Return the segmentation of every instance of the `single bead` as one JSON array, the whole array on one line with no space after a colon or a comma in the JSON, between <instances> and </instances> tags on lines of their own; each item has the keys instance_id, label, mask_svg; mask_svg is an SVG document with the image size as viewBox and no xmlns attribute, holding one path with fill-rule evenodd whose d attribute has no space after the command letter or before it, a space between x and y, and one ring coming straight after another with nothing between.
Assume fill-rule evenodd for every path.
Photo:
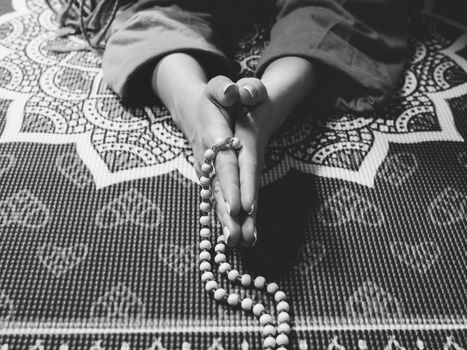
<instances>
[{"instance_id":1,"label":"single bead","mask_svg":"<svg viewBox=\"0 0 467 350\"><path fill-rule=\"evenodd\" d=\"M201 176L200 180L199 180L201 185L204 186L210 186L212 181L211 178L205 176Z\"/></svg>"},{"instance_id":2,"label":"single bead","mask_svg":"<svg viewBox=\"0 0 467 350\"><path fill-rule=\"evenodd\" d=\"M199 244L199 248L203 250L207 250L211 249L212 246L210 241L206 239L202 240Z\"/></svg>"},{"instance_id":3,"label":"single bead","mask_svg":"<svg viewBox=\"0 0 467 350\"><path fill-rule=\"evenodd\" d=\"M236 137L233 137L231 140L231 145L233 149L237 150L241 148L241 144L240 140Z\"/></svg>"},{"instance_id":4,"label":"single bead","mask_svg":"<svg viewBox=\"0 0 467 350\"><path fill-rule=\"evenodd\" d=\"M215 300L220 301L226 296L226 290L222 288L220 288L215 291L214 296Z\"/></svg>"},{"instance_id":5,"label":"single bead","mask_svg":"<svg viewBox=\"0 0 467 350\"><path fill-rule=\"evenodd\" d=\"M274 297L275 301L278 303L286 299L286 294L282 291L278 290L280 291L275 292Z\"/></svg>"},{"instance_id":6,"label":"single bead","mask_svg":"<svg viewBox=\"0 0 467 350\"><path fill-rule=\"evenodd\" d=\"M203 273L201 277L202 282L207 282L209 280L213 280L214 278L214 276L212 272L208 271L207 271Z\"/></svg>"},{"instance_id":7,"label":"single bead","mask_svg":"<svg viewBox=\"0 0 467 350\"><path fill-rule=\"evenodd\" d=\"M219 149L223 147L229 142L230 138L225 138L226 137L222 138L217 138L214 144L214 147L219 148Z\"/></svg>"},{"instance_id":8,"label":"single bead","mask_svg":"<svg viewBox=\"0 0 467 350\"><path fill-rule=\"evenodd\" d=\"M215 248L215 252L224 252L226 248L225 244L219 243L217 244L216 244Z\"/></svg>"},{"instance_id":9,"label":"single bead","mask_svg":"<svg viewBox=\"0 0 467 350\"><path fill-rule=\"evenodd\" d=\"M204 261L200 263L199 267L200 271L207 271L211 270L211 264L209 262L205 261Z\"/></svg>"},{"instance_id":10,"label":"single bead","mask_svg":"<svg viewBox=\"0 0 467 350\"><path fill-rule=\"evenodd\" d=\"M270 336L268 337L266 337L263 342L263 347L265 348L269 348L274 349L276 346L276 341L274 337Z\"/></svg>"},{"instance_id":11,"label":"single bead","mask_svg":"<svg viewBox=\"0 0 467 350\"><path fill-rule=\"evenodd\" d=\"M278 346L285 346L289 344L289 339L287 335L283 334L279 334L276 338L276 342Z\"/></svg>"},{"instance_id":12,"label":"single bead","mask_svg":"<svg viewBox=\"0 0 467 350\"><path fill-rule=\"evenodd\" d=\"M241 282L242 286L246 287L250 286L251 282L251 276L248 274L243 274L241 277Z\"/></svg>"},{"instance_id":13,"label":"single bead","mask_svg":"<svg viewBox=\"0 0 467 350\"><path fill-rule=\"evenodd\" d=\"M229 295L227 299L228 304L232 306L237 306L239 302L240 298L240 295L235 293L233 293Z\"/></svg>"},{"instance_id":14,"label":"single bead","mask_svg":"<svg viewBox=\"0 0 467 350\"><path fill-rule=\"evenodd\" d=\"M265 308L261 303L258 303L253 306L253 314L258 317L260 317L263 312L264 312Z\"/></svg>"},{"instance_id":15,"label":"single bead","mask_svg":"<svg viewBox=\"0 0 467 350\"><path fill-rule=\"evenodd\" d=\"M286 335L290 334L291 330L291 328L289 324L287 323L282 323L278 325L277 330L280 333L286 334Z\"/></svg>"},{"instance_id":16,"label":"single bead","mask_svg":"<svg viewBox=\"0 0 467 350\"><path fill-rule=\"evenodd\" d=\"M221 263L225 262L227 258L225 257L227 256L221 253L217 253L219 254L216 254L215 259L214 257L215 262L219 264L220 263Z\"/></svg>"},{"instance_id":17,"label":"single bead","mask_svg":"<svg viewBox=\"0 0 467 350\"><path fill-rule=\"evenodd\" d=\"M286 323L290 322L290 317L288 313L286 312L280 312L277 317L278 323Z\"/></svg>"},{"instance_id":18,"label":"single bead","mask_svg":"<svg viewBox=\"0 0 467 350\"><path fill-rule=\"evenodd\" d=\"M209 292L210 292L215 289L217 289L218 285L216 281L212 280L211 280L207 282L206 281L205 290Z\"/></svg>"},{"instance_id":19,"label":"single bead","mask_svg":"<svg viewBox=\"0 0 467 350\"><path fill-rule=\"evenodd\" d=\"M210 200L212 195L212 194L211 190L207 189L203 189L200 191L200 195L201 199L206 200Z\"/></svg>"},{"instance_id":20,"label":"single bead","mask_svg":"<svg viewBox=\"0 0 467 350\"><path fill-rule=\"evenodd\" d=\"M201 166L201 171L205 173L209 173L212 172L213 168L211 164L204 162Z\"/></svg>"},{"instance_id":21,"label":"single bead","mask_svg":"<svg viewBox=\"0 0 467 350\"><path fill-rule=\"evenodd\" d=\"M217 239L217 243L221 243L225 244L226 243L225 236L222 234L218 236Z\"/></svg>"},{"instance_id":22,"label":"single bead","mask_svg":"<svg viewBox=\"0 0 467 350\"><path fill-rule=\"evenodd\" d=\"M241 305L242 309L246 311L250 311L253 305L253 300L250 298L244 298L241 303Z\"/></svg>"},{"instance_id":23,"label":"single bead","mask_svg":"<svg viewBox=\"0 0 467 350\"><path fill-rule=\"evenodd\" d=\"M201 225L206 226L207 226L211 224L211 220L210 215L204 215L200 217L199 221Z\"/></svg>"},{"instance_id":24,"label":"single bead","mask_svg":"<svg viewBox=\"0 0 467 350\"><path fill-rule=\"evenodd\" d=\"M277 304L276 309L279 312L283 312L281 311L289 312L290 310L290 308L288 303L284 301L282 301Z\"/></svg>"},{"instance_id":25,"label":"single bead","mask_svg":"<svg viewBox=\"0 0 467 350\"><path fill-rule=\"evenodd\" d=\"M199 206L199 209L204 212L210 212L212 208L211 204L207 202L201 202Z\"/></svg>"},{"instance_id":26,"label":"single bead","mask_svg":"<svg viewBox=\"0 0 467 350\"><path fill-rule=\"evenodd\" d=\"M203 251L199 254L199 258L201 261L206 260L204 261L209 261L211 258L211 254L207 251Z\"/></svg>"},{"instance_id":27,"label":"single bead","mask_svg":"<svg viewBox=\"0 0 467 350\"><path fill-rule=\"evenodd\" d=\"M263 336L267 337L268 336L275 336L276 334L276 329L273 325L269 324L268 324L264 326L262 332Z\"/></svg>"},{"instance_id":28,"label":"single bead","mask_svg":"<svg viewBox=\"0 0 467 350\"><path fill-rule=\"evenodd\" d=\"M208 189L201 189L200 194L200 195L202 199L206 200L210 199L212 195L212 191Z\"/></svg>"},{"instance_id":29,"label":"single bead","mask_svg":"<svg viewBox=\"0 0 467 350\"><path fill-rule=\"evenodd\" d=\"M236 281L240 274L238 270L232 269L234 270L229 271L228 275L228 279L232 282L236 282Z\"/></svg>"},{"instance_id":30,"label":"single bead","mask_svg":"<svg viewBox=\"0 0 467 350\"><path fill-rule=\"evenodd\" d=\"M276 284L278 283L272 282L267 285L267 291L269 294L273 294L276 293L276 292L279 288L280 287Z\"/></svg>"},{"instance_id":31,"label":"single bead","mask_svg":"<svg viewBox=\"0 0 467 350\"><path fill-rule=\"evenodd\" d=\"M210 238L211 234L211 233L210 229L206 228L202 228L200 231L200 237L205 238Z\"/></svg>"},{"instance_id":32,"label":"single bead","mask_svg":"<svg viewBox=\"0 0 467 350\"><path fill-rule=\"evenodd\" d=\"M227 273L230 269L231 271L231 265L229 263L225 263L225 262L219 265L218 269L221 274Z\"/></svg>"},{"instance_id":33,"label":"single bead","mask_svg":"<svg viewBox=\"0 0 467 350\"><path fill-rule=\"evenodd\" d=\"M281 346L277 348L275 349L277 350L289 350L285 347Z\"/></svg>"},{"instance_id":34,"label":"single bead","mask_svg":"<svg viewBox=\"0 0 467 350\"><path fill-rule=\"evenodd\" d=\"M259 321L262 327L263 326L270 324L273 324L273 319L271 315L269 314L263 314L262 316L261 314Z\"/></svg>"},{"instance_id":35,"label":"single bead","mask_svg":"<svg viewBox=\"0 0 467 350\"><path fill-rule=\"evenodd\" d=\"M289 303L288 303L285 301L280 301L276 306L277 313L278 312L283 312L281 311L289 312L290 310L290 308Z\"/></svg>"},{"instance_id":36,"label":"single bead","mask_svg":"<svg viewBox=\"0 0 467 350\"><path fill-rule=\"evenodd\" d=\"M204 155L205 159L209 162L213 161L216 155L214 151L211 149L207 149L204 153Z\"/></svg>"},{"instance_id":37,"label":"single bead","mask_svg":"<svg viewBox=\"0 0 467 350\"><path fill-rule=\"evenodd\" d=\"M259 289L263 289L266 283L266 279L262 276L257 276L254 280L254 284L255 288Z\"/></svg>"}]
</instances>

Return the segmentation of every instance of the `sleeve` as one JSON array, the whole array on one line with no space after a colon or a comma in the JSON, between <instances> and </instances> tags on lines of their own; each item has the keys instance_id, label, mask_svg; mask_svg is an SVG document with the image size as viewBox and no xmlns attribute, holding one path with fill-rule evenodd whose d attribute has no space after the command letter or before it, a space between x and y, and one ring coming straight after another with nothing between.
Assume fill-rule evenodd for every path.
<instances>
[{"instance_id":1,"label":"sleeve","mask_svg":"<svg viewBox=\"0 0 467 350\"><path fill-rule=\"evenodd\" d=\"M115 19L108 37L102 63L104 81L127 103L143 103L154 97L150 86L151 70L163 56L176 52L185 52L194 55L201 63L209 75L222 74L230 74L231 70L230 62L216 44L215 34L212 28L209 15L205 13L188 12L175 5L165 6L152 6L148 0L143 0L121 10ZM156 1L152 0L153 3L161 3Z\"/></svg>"},{"instance_id":2,"label":"sleeve","mask_svg":"<svg viewBox=\"0 0 467 350\"><path fill-rule=\"evenodd\" d=\"M408 15L407 2L403 0L279 0L277 4L279 11L277 21L271 30L271 39L258 64L257 73L260 77L266 68L272 61L285 56L297 56L312 60L319 66L319 75L320 83L323 88L320 93L328 105L338 110L363 112L372 110L386 100L397 84L404 67L407 47Z\"/></svg>"}]
</instances>

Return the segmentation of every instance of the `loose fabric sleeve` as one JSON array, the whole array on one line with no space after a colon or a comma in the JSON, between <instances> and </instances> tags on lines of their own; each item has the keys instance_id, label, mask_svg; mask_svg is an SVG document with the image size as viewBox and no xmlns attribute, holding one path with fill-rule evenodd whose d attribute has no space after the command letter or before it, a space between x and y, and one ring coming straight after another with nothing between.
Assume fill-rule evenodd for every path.
<instances>
[{"instance_id":1,"label":"loose fabric sleeve","mask_svg":"<svg viewBox=\"0 0 467 350\"><path fill-rule=\"evenodd\" d=\"M315 62L320 68L319 84L322 88L321 93L326 95L325 99L332 107L345 111L370 111L385 101L397 84L403 69L406 55L408 18L407 11L407 2L402 0L279 0L277 4L279 11L277 21L271 30L271 39L258 64L257 73L260 77L266 68L272 61L285 56L299 56Z\"/></svg>"},{"instance_id":2,"label":"loose fabric sleeve","mask_svg":"<svg viewBox=\"0 0 467 350\"><path fill-rule=\"evenodd\" d=\"M161 1L143 0L121 10L115 19L108 38L102 64L104 80L122 99L129 103L146 103L151 98L156 98L152 94L150 83L151 73L158 60L171 53L178 52L186 52L196 57L203 65L208 74L229 74L231 70L230 62L216 44L215 34L211 26L210 15L205 13L189 12L176 5L160 6Z\"/></svg>"}]
</instances>

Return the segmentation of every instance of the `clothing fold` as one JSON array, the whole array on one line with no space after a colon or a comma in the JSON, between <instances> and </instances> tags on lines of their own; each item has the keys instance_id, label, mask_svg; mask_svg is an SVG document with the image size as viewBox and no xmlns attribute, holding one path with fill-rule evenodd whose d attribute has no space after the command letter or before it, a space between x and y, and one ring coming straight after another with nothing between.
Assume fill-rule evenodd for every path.
<instances>
[{"instance_id":1,"label":"clothing fold","mask_svg":"<svg viewBox=\"0 0 467 350\"><path fill-rule=\"evenodd\" d=\"M276 19L270 34L270 40L259 60L256 73L260 78L269 64L282 57L295 56L305 58L319 67L319 101L334 109L345 111L365 112L374 110L388 98L397 85L404 67L407 49L408 14L407 3L402 0L279 0L275 2ZM241 23L241 13L248 11L248 2L239 2L235 12L229 7L229 13L224 13L219 3L210 10L209 1L192 1L188 4L184 1L139 0L128 4L120 9L109 32L103 59L104 79L113 90L126 101L138 102L151 97L149 76L159 59L173 52L189 53L199 60L210 77L218 74L231 75L232 71L231 59L226 54L226 38L235 37L244 26L243 21L239 28L230 24L226 36L225 26L219 31L219 23L234 23L219 18L237 16Z\"/></svg>"},{"instance_id":2,"label":"clothing fold","mask_svg":"<svg viewBox=\"0 0 467 350\"><path fill-rule=\"evenodd\" d=\"M343 1L321 0L278 0L277 5L279 13L271 32L271 40L262 55L258 65L257 72L260 77L269 64L278 58L292 55L305 58L320 65L320 79L318 83L322 88L319 94L324 95L322 101L326 101L338 110L362 112L369 111L380 105L388 98L398 82L404 67L407 49L408 15L407 2L399 0L365 0Z\"/></svg>"}]
</instances>

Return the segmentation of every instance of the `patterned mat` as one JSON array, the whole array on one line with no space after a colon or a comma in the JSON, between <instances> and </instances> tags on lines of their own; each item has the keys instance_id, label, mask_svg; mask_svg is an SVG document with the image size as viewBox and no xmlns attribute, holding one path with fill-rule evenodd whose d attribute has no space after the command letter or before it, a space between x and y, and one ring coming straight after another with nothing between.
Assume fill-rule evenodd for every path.
<instances>
[{"instance_id":1,"label":"patterned mat","mask_svg":"<svg viewBox=\"0 0 467 350\"><path fill-rule=\"evenodd\" d=\"M161 106L127 109L102 82L99 57L90 52L50 53L45 47L56 40L53 16L40 0L13 0L12 6L1 2L0 31L0 349L148 349L216 350L260 348L260 328L255 319L240 311L217 305L203 290L197 269L198 187L188 144ZM243 271L271 271L291 300L294 330L291 349L461 350L467 348L467 152L464 140L467 136L467 24L457 10L450 13L444 1L413 4L411 24L411 51L402 85L385 108L371 115L340 114L319 123L305 110L294 115L270 146L262 183L259 218L260 241L254 250L232 252L234 265ZM257 25L238 43L236 60L240 76L251 75L267 36L267 25ZM70 38L68 44L80 45L79 38ZM255 299L269 301L258 292ZM241 294L256 292L240 290Z\"/></svg>"}]
</instances>

